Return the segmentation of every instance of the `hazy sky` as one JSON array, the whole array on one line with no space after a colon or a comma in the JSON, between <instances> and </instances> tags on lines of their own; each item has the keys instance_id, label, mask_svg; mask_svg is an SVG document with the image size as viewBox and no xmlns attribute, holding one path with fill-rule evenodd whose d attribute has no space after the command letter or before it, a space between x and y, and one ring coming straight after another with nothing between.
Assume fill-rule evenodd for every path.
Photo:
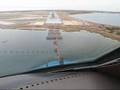
<instances>
[{"instance_id":1,"label":"hazy sky","mask_svg":"<svg viewBox=\"0 0 120 90\"><path fill-rule=\"evenodd\" d=\"M0 0L0 9L1 11L8 10L31 10L31 9L35 10L46 9L70 9L85 10L100 10L115 11L120 11L120 0Z\"/></svg>"}]
</instances>

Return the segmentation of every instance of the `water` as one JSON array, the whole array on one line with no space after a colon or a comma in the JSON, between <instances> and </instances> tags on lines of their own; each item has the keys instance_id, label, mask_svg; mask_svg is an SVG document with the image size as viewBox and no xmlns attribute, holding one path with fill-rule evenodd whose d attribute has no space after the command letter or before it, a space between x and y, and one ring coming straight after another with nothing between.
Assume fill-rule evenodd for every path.
<instances>
[{"instance_id":1,"label":"water","mask_svg":"<svg viewBox=\"0 0 120 90\"><path fill-rule=\"evenodd\" d=\"M42 68L58 65L59 65L58 61L56 59L56 55L54 51L53 41L51 40L47 40L48 31L35 31L15 30L0 30L0 76L8 75L18 73L29 71ZM62 40L59 40L59 45L61 52L62 55L65 61L65 64L74 63L91 61L101 56L106 53L110 52L110 51L116 49L114 48L120 47L120 42L105 37L99 34L93 33L88 32L84 30L79 31L81 32L62 32L61 30L61 34L63 38Z\"/></svg>"},{"instance_id":2,"label":"water","mask_svg":"<svg viewBox=\"0 0 120 90\"><path fill-rule=\"evenodd\" d=\"M120 12L119 14L105 13L92 13L88 14L80 14L74 15L72 16L78 19L86 20L98 23L111 25L118 26L120 26Z\"/></svg>"}]
</instances>

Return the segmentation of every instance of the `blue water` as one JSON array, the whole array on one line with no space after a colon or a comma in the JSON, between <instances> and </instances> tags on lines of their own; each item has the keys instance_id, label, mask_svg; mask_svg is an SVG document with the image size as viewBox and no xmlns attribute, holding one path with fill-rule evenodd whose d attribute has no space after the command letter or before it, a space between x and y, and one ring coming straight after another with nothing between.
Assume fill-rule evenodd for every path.
<instances>
[{"instance_id":1,"label":"blue water","mask_svg":"<svg viewBox=\"0 0 120 90\"><path fill-rule=\"evenodd\" d=\"M74 17L78 19L90 21L103 24L112 25L116 26L120 26L120 13L118 14L114 13L116 14L108 13L92 13L88 14L79 14L71 16Z\"/></svg>"},{"instance_id":2,"label":"blue water","mask_svg":"<svg viewBox=\"0 0 120 90\"><path fill-rule=\"evenodd\" d=\"M56 57L56 53L54 52L54 48L53 41L51 40L47 40L48 32L46 31L35 31L17 30L0 30L0 76L9 75L34 70L43 68L48 67L59 65L59 62ZM64 37L60 40L59 41L59 45L61 53L61 57L62 56L64 60L64 64L76 63L92 61L101 56L107 53L116 48L120 47L120 42L116 41L118 40L113 40L109 38L107 38L99 34L93 33L83 30L82 30L78 32L62 32L61 30L61 36Z\"/></svg>"}]
</instances>

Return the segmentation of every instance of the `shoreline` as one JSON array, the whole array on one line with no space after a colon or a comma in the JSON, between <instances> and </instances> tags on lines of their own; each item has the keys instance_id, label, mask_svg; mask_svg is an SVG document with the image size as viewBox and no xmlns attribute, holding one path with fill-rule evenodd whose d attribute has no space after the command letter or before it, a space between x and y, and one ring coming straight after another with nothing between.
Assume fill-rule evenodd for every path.
<instances>
[{"instance_id":1,"label":"shoreline","mask_svg":"<svg viewBox=\"0 0 120 90\"><path fill-rule=\"evenodd\" d=\"M37 10L34 14L31 10L31 12L26 12L22 13L21 12L19 16L15 16L18 15L18 11L15 15L11 16L12 14L12 13L8 15L8 14L3 15L1 14L2 17L5 17L0 19L1 22L0 27L2 29L12 29L27 30L44 31L44 29L60 29L66 32L76 32L81 30L85 30L91 32L98 33L106 37L116 40L120 41L120 27L109 25L102 24L96 23L90 21L82 20L78 20L70 16L69 12L65 12L64 10L64 12L60 11L56 12L61 20L62 20L62 24L54 25L46 24L46 21L48 14L47 10L46 12L42 11L43 12L37 12ZM8 18L5 18L6 16ZM32 18L33 20L30 19ZM38 16L39 14L39 18ZM24 20L23 18L24 16ZM11 24L12 23L14 24Z\"/></svg>"}]
</instances>

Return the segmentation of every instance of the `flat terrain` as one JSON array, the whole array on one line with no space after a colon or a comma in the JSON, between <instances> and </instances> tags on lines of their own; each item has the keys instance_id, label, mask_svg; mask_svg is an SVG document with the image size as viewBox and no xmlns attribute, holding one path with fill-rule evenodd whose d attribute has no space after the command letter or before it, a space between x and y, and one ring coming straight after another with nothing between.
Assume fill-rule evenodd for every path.
<instances>
[{"instance_id":1,"label":"flat terrain","mask_svg":"<svg viewBox=\"0 0 120 90\"><path fill-rule=\"evenodd\" d=\"M83 20L77 20L74 18L69 16L71 15L80 13L81 14L90 13L94 13L93 11L89 12L91 11L56 11L56 12L61 20L62 20L62 24L55 24L54 26L49 24L47 24L45 23L49 14L49 12L52 12L50 11L12 11L10 12L0 12L0 28L3 29L12 29L14 30L18 29L23 30L38 30L53 29L53 28L57 29L61 29L66 32L74 32L74 31L76 32L82 30L86 30L92 32L98 33L106 37L114 39L120 41L120 27L108 25L105 25L92 22ZM106 13L110 13L112 12L108 12ZM101 12L104 13L106 12Z\"/></svg>"}]
</instances>

